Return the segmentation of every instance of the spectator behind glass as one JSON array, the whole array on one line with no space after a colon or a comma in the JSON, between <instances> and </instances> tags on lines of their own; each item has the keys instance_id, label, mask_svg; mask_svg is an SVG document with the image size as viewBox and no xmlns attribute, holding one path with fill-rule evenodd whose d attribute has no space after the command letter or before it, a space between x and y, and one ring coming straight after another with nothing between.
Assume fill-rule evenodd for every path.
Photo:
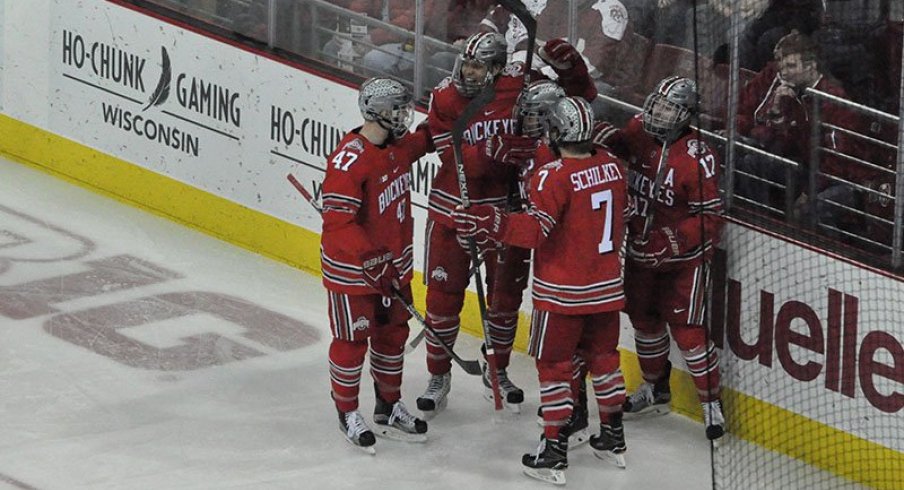
<instances>
[{"instance_id":1,"label":"spectator behind glass","mask_svg":"<svg viewBox=\"0 0 904 490\"><path fill-rule=\"evenodd\" d=\"M628 12L621 0L576 0L578 16L577 23L577 39L570 40L582 56L592 77L609 85L605 91L610 92L613 87L627 81L633 84L640 76L642 65L635 63L630 67L636 70L625 70L623 65L630 47L627 40L632 32ZM569 10L546 0L532 0L525 3L530 11L538 13L538 40L542 41L566 36L569 30ZM526 32L520 22L501 6L494 9L482 23L486 28L505 35L513 60L525 60ZM535 66L542 67L542 61L534 57Z\"/></svg>"},{"instance_id":2,"label":"spectator behind glass","mask_svg":"<svg viewBox=\"0 0 904 490\"><path fill-rule=\"evenodd\" d=\"M808 87L842 98L848 97L838 82L821 71L818 47L811 38L794 30L778 42L775 49L775 60L745 86L740 95L737 124L739 135L750 139L750 143L760 147L771 153L799 162L802 168L797 174L800 187L806 183L810 154L811 115L816 98L803 92ZM817 182L818 197L817 212L820 222L834 226L839 225L837 208L822 201L828 199L852 207L856 205L853 187L820 176ZM738 169L773 182L790 185L786 178L786 166L756 154L747 154L738 160ZM869 178L865 169L852 162L830 154L824 154L818 171L860 184ZM822 122L862 133L859 115L837 104L822 101L820 107ZM841 132L826 128L821 131L821 146L844 154L857 155L855 141ZM760 203L770 203L770 186L762 182L738 175L739 193ZM798 200L797 212L806 212L807 195L803 193ZM790 188L786 192L798 193L799 189Z\"/></svg>"},{"instance_id":3,"label":"spectator behind glass","mask_svg":"<svg viewBox=\"0 0 904 490\"><path fill-rule=\"evenodd\" d=\"M339 36L335 36L323 46L323 54L328 62L343 64L349 55L354 57L353 63L360 62L367 74L391 75L398 77L410 75L414 61L413 45L416 7L416 0L332 0L333 4L413 32L410 36L401 35L384 28L368 26L363 28L368 34L360 36L360 41L354 43L354 53L345 54L348 49L346 40ZM424 10L426 19L433 15L435 0L424 0L425 5ZM339 21L340 31L346 31L345 25L351 21L340 17ZM375 45L380 49L370 49L367 44Z\"/></svg>"},{"instance_id":4,"label":"spectator behind glass","mask_svg":"<svg viewBox=\"0 0 904 490\"><path fill-rule=\"evenodd\" d=\"M823 0L772 0L770 4L760 16L751 22L748 28L741 33L741 67L759 72L765 65L772 61L774 49L778 40L793 30L805 35L810 36L820 28L824 12Z\"/></svg>"},{"instance_id":5,"label":"spectator behind glass","mask_svg":"<svg viewBox=\"0 0 904 490\"><path fill-rule=\"evenodd\" d=\"M623 2L627 8L629 17L632 21L635 32L657 43L668 44L676 46L686 46L686 21L688 12L698 0L631 0Z\"/></svg>"},{"instance_id":6,"label":"spectator behind glass","mask_svg":"<svg viewBox=\"0 0 904 490\"><path fill-rule=\"evenodd\" d=\"M481 30L481 22L495 5L495 0L436 0L434 9L435 15L428 17L424 32L427 36L453 45L455 50L434 52L430 54L427 60L425 85L430 88L434 87L450 74L462 42L470 35ZM442 10L444 1L446 9Z\"/></svg>"},{"instance_id":7,"label":"spectator behind glass","mask_svg":"<svg viewBox=\"0 0 904 490\"><path fill-rule=\"evenodd\" d=\"M401 76L409 77L414 65L414 36L401 36L385 29L377 28L370 31L371 42L380 48L372 50L363 56L363 62L366 68L372 72L384 75ZM380 18L384 21L413 33L415 29L416 7L416 0L368 0L373 4L380 5L381 9ZM435 16L436 4L435 0L423 0L425 20Z\"/></svg>"}]
</instances>

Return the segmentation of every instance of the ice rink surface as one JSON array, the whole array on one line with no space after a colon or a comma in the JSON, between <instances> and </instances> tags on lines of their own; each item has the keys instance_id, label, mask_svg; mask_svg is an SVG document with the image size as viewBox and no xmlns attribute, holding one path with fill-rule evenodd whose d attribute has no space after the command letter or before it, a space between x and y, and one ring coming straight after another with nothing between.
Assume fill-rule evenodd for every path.
<instances>
[{"instance_id":1,"label":"ice rink surface","mask_svg":"<svg viewBox=\"0 0 904 490\"><path fill-rule=\"evenodd\" d=\"M448 409L430 423L428 443L417 445L379 439L374 458L355 449L343 439L329 394L327 359L329 336L325 293L316 277L26 167L0 159L0 405L0 489L495 489L554 488L521 475L520 456L537 445L537 377L530 358L516 354L509 373L525 390L527 398L521 416L497 416L483 398L481 381L455 368ZM683 416L671 415L626 424L628 469L620 470L596 459L586 445L569 453L568 488L655 490L710 488L710 450L700 425ZM403 397L410 408L427 383L423 345L406 359ZM374 401L370 377L364 375L361 408L369 420ZM464 336L456 349L465 358L476 358L478 340Z\"/></svg>"}]
</instances>

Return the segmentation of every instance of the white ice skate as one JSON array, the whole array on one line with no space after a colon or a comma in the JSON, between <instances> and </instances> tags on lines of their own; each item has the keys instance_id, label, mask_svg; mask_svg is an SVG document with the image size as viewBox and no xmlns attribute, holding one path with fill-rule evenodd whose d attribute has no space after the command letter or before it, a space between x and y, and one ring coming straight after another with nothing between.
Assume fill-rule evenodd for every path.
<instances>
[{"instance_id":1,"label":"white ice skate","mask_svg":"<svg viewBox=\"0 0 904 490\"><path fill-rule=\"evenodd\" d=\"M352 445L370 455L375 455L375 437L362 416L357 410L347 412L339 412L340 429L342 430L346 438Z\"/></svg>"},{"instance_id":2,"label":"white ice skate","mask_svg":"<svg viewBox=\"0 0 904 490\"><path fill-rule=\"evenodd\" d=\"M445 408L447 404L447 397L451 389L451 372L443 375L431 375L427 388L422 396L418 398L416 402L418 409L422 411L425 420L430 420Z\"/></svg>"}]
</instances>

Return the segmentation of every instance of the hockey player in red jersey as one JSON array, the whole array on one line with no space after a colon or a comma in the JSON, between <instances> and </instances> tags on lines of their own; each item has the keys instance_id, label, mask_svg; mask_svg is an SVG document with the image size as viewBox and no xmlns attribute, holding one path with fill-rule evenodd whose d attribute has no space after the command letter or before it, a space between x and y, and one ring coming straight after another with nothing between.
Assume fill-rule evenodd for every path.
<instances>
[{"instance_id":1,"label":"hockey player in red jersey","mask_svg":"<svg viewBox=\"0 0 904 490\"><path fill-rule=\"evenodd\" d=\"M410 165L433 147L426 127L408 134L413 108L412 95L403 84L388 78L374 78L362 83L358 102L364 121L362 126L348 133L329 157L323 188L323 224L321 248L323 282L328 292L328 310L333 338L329 352L332 397L339 412L340 428L350 442L373 453L374 435L358 411L358 396L361 374L369 342L371 373L375 383L376 401L374 416L376 434L390 438L417 442L426 440L427 423L410 414L401 400L401 388L404 344L408 335L408 311L396 297L397 290L406 301L411 301L413 235L410 193Z\"/></svg>"},{"instance_id":2,"label":"hockey player in red jersey","mask_svg":"<svg viewBox=\"0 0 904 490\"><path fill-rule=\"evenodd\" d=\"M614 155L592 144L593 116L589 104L581 98L567 97L557 102L546 117L548 138L560 158L537 169L531 180L529 208L527 212L509 214L495 207L480 204L457 210L454 216L458 233L479 241L499 241L516 246L535 249L532 297L534 306L531 329L530 354L535 357L540 381L540 400L545 427L537 452L523 455L522 462L528 475L562 485L567 465L568 434L563 430L573 410L572 384L573 358L580 349L588 364L599 409L601 433L589 441L599 457L613 460L623 468L626 448L622 423L622 405L626 397L618 354L619 312L624 307L622 247L625 237L625 216L628 211L624 163Z\"/></svg>"},{"instance_id":3,"label":"hockey player in red jersey","mask_svg":"<svg viewBox=\"0 0 904 490\"><path fill-rule=\"evenodd\" d=\"M502 206L506 204L513 167L521 167L533 158L537 139L514 135L513 109L523 83L523 65L519 63L507 64L507 48L503 36L493 33L480 33L470 36L464 43L451 75L433 91L428 118L431 134L442 164L433 182L429 199L429 219L426 236L428 248L425 269L427 288L427 321L449 346L454 344L460 327L459 318L465 296L471 259L466 248L456 236L451 214L461 202L452 146L452 127L470 100L489 84L494 86L497 96L470 121L464 133L463 158L469 194L473 203ZM501 390L507 407L517 412L524 393L510 381L506 371L515 334L520 296L514 287L490 292L488 320L495 352ZM562 40L554 40L547 43L539 54L558 71L560 82L567 92L593 98L597 94L582 59L573 47ZM427 366L431 376L427 389L416 402L428 418L444 407L451 385L451 360L432 335L427 334ZM487 284L493 285L496 260L493 251L487 251Z\"/></svg>"},{"instance_id":4,"label":"hockey player in red jersey","mask_svg":"<svg viewBox=\"0 0 904 490\"><path fill-rule=\"evenodd\" d=\"M713 344L708 338L704 323L705 296L709 279L709 262L718 242L723 224L721 202L718 189L719 158L690 126L697 104L697 88L694 80L673 76L661 81L645 101L643 112L630 121L624 130L610 134L607 143L629 162L629 189L635 213L629 224L626 277L627 312L635 330L636 347L644 382L628 399L625 406L626 416L650 411L667 412L670 396L669 384L670 364L668 360L670 344L668 326L688 367L704 409L707 437L712 440L721 437L725 429L720 400L718 358Z\"/></svg>"}]
</instances>

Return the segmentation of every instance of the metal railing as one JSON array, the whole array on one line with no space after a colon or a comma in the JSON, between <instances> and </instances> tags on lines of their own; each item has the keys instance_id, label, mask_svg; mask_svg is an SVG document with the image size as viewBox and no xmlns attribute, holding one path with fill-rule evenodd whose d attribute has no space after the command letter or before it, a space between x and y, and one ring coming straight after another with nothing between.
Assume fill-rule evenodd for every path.
<instances>
[{"instance_id":1,"label":"metal railing","mask_svg":"<svg viewBox=\"0 0 904 490\"><path fill-rule=\"evenodd\" d=\"M802 223L808 229L850 242L859 241L887 255L888 265L901 268L904 234L904 199L897 199L904 191L904 112L897 116L829 94L809 89L807 96L851 110L873 120L898 125L898 142L893 144L857 130L822 121L812 125L811 142L816 143L822 131L835 131L864 145L897 153L896 169L886 168L861 155L844 154L820 144L812 144L809 159L800 162L770 152L737 133L739 93L744 89L740 46L744 28L752 19L742 17L740 0L735 0L735 6L719 32L727 32L728 54L728 78L723 101L727 114L713 115L712 120L725 120L724 131L716 132L701 128L703 134L722 148L724 157L723 192L726 207L731 213L736 205L793 223L799 176L809 196L815 196L819 181L843 185L863 195L894 202L894 220L872 215L859 206L853 206L830 199L812 198L806 207L809 221ZM458 50L443 39L447 34L427 32L426 1L415 0L415 29L408 30L385 21L385 9L381 18L370 17L324 0L231 0L237 6L245 5L243 13L263 11L262 21L266 23L266 39L258 39L267 45L317 59L355 76L391 75L408 84L420 100L424 101L433 85L450 71L449 61ZM541 37L559 35L569 38L579 45L589 38L581 19L590 13L584 0L557 0L554 8L540 15ZM337 30L337 24L352 23L365 26L368 32L378 29L392 35L412 49L403 55L411 59L411 71L387 70L364 62L364 53L380 53L390 58L400 53L347 30ZM222 5L231 3L227 0L132 0L140 4L157 4L243 34L237 19L223 19ZM885 226L891 220L893 238L890 244L881 243L856 230L844 229L813 221L818 204ZM894 192L886 192L819 171L820 162L827 157L838 159L887 175L895 174ZM737 163L747 155L753 155L773 163L784 171L785 182L778 182L737 168ZM785 196L783 203L774 205L737 194L738 179L758 182ZM636 94L617 91L601 96L601 100L624 111L638 111ZM336 44L351 45L356 54L352 59L342 58L334 49ZM297 16L304 11L306 24L292 32L286 17ZM549 16L559 17L555 30L542 32ZM710 73L701 72L699 84L714 83ZM622 0L631 15L636 12L637 2ZM898 101L904 101L904 80L903 76ZM811 118L820 119L818 102ZM709 60L710 53L697 53L701 60ZM650 33L652 45L664 44ZM700 19L697 25L703 29L702 23L715 22L710 19ZM448 53L448 58L439 61L438 53ZM657 68L648 66L651 50L646 61L645 70ZM298 45L298 37L303 37L304 48ZM610 83L603 73L603 81Z\"/></svg>"}]
</instances>

